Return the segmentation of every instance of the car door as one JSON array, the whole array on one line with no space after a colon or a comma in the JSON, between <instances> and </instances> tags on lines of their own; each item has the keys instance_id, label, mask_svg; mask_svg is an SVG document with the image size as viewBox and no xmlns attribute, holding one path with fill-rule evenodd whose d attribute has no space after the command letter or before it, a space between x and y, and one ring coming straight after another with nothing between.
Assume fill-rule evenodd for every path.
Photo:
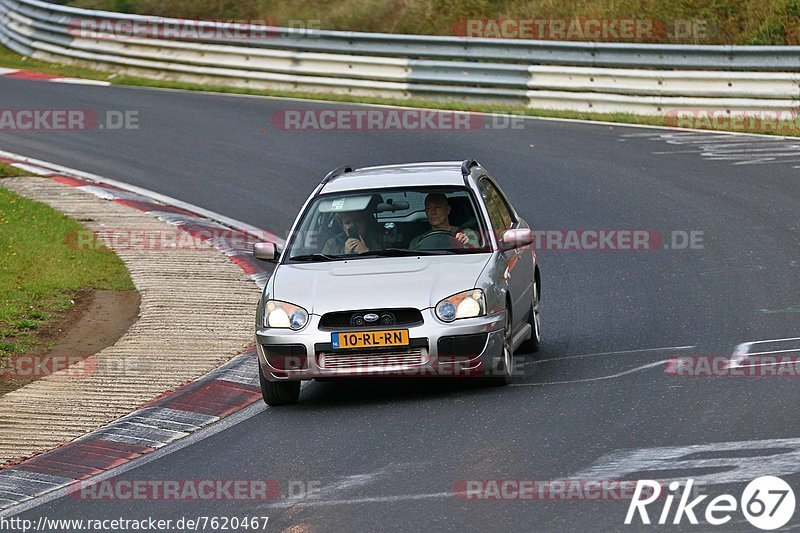
<instances>
[{"instance_id":1,"label":"car door","mask_svg":"<svg viewBox=\"0 0 800 533\"><path fill-rule=\"evenodd\" d=\"M513 325L513 331L518 331L519 327L526 322L531 308L532 298L533 263L532 255L526 247L502 251L499 258L503 263L506 281L511 298ZM479 181L479 189L483 200L486 206L492 226L498 242L506 230L519 227L528 227L516 215L504 196L495 183L487 176L482 176Z\"/></svg>"}]
</instances>

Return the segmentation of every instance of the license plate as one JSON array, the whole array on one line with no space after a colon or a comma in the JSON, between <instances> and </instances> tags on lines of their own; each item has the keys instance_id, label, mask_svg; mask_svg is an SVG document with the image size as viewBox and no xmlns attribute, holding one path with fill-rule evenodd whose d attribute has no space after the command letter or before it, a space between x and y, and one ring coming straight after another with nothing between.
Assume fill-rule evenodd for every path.
<instances>
[{"instance_id":1,"label":"license plate","mask_svg":"<svg viewBox=\"0 0 800 533\"><path fill-rule=\"evenodd\" d=\"M390 330L386 331L353 332L349 333L332 333L332 349L338 349L373 347L400 346L407 346L409 343L409 334L408 330Z\"/></svg>"}]
</instances>

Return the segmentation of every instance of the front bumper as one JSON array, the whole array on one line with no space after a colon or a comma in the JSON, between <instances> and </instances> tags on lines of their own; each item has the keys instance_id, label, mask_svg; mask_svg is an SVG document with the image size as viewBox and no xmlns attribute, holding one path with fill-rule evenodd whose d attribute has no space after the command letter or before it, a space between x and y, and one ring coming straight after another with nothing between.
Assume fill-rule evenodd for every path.
<instances>
[{"instance_id":1,"label":"front bumper","mask_svg":"<svg viewBox=\"0 0 800 533\"><path fill-rule=\"evenodd\" d=\"M399 326L388 328L363 328L359 330L408 329L411 342L410 347L387 349L376 348L372 350L331 350L331 331L319 329L320 315L311 315L307 327L297 332L285 329L258 328L256 334L258 357L262 374L268 381L292 381L318 378L371 376L444 377L481 375L495 367L495 362L502 358L505 317L503 313L488 316L458 320L448 324L440 321L436 318L432 309L422 310L423 324L412 326ZM482 334L486 337L482 347L467 354L439 354L440 338L471 336ZM274 354L288 346L296 347L289 353L296 364L271 364L267 353Z\"/></svg>"}]
</instances>

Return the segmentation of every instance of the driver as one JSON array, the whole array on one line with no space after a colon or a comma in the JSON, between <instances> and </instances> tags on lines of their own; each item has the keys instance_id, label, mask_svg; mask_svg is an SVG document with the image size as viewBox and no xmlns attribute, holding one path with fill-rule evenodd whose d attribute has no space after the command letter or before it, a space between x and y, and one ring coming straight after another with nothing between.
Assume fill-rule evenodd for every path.
<instances>
[{"instance_id":1,"label":"driver","mask_svg":"<svg viewBox=\"0 0 800 533\"><path fill-rule=\"evenodd\" d=\"M479 247L479 240L477 235L473 230L460 228L450 225L449 216L452 208L445 194L441 193L431 193L426 196L425 203L425 209L428 222L431 226L431 230L414 238L409 245L410 249L415 249L421 240L432 231L446 231L452 234L456 240L466 247L471 248Z\"/></svg>"},{"instance_id":2,"label":"driver","mask_svg":"<svg viewBox=\"0 0 800 533\"><path fill-rule=\"evenodd\" d=\"M336 214L337 220L342 224L343 233L330 238L325 244L321 253L325 255L359 254L374 250L382 249L382 237L379 230L375 229L374 220L367 211L356 211Z\"/></svg>"}]
</instances>

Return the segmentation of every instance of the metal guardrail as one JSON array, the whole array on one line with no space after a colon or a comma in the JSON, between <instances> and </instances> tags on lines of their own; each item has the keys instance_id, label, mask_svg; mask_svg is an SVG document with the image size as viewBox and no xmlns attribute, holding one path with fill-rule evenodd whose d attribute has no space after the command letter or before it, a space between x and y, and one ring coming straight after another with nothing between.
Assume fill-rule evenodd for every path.
<instances>
[{"instance_id":1,"label":"metal guardrail","mask_svg":"<svg viewBox=\"0 0 800 533\"><path fill-rule=\"evenodd\" d=\"M141 27L187 23L171 19L72 8L38 0L0 0L0 43L21 54L51 62L68 63L114 70L138 76L188 82L280 90L316 91L371 96L449 98L510 102L537 108L651 114L664 114L668 109L703 107L727 109L795 109L800 101L800 47L749 47L562 42L381 34L249 26L239 25L237 29L252 37L241 40L224 39L217 35L199 39L167 39L138 34L136 23ZM130 29L124 34L89 33L80 29L101 21L114 21ZM219 31L223 23L197 21L197 28Z\"/></svg>"}]
</instances>

